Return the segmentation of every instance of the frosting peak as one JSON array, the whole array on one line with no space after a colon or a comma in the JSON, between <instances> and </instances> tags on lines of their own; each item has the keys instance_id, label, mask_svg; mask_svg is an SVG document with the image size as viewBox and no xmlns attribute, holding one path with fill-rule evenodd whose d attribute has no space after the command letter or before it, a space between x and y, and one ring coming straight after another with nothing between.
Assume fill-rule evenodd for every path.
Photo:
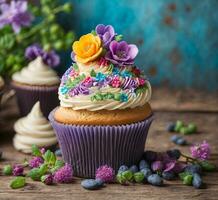
<instances>
[{"instance_id":1,"label":"frosting peak","mask_svg":"<svg viewBox=\"0 0 218 200\"><path fill-rule=\"evenodd\" d=\"M49 122L43 115L40 108L40 104L38 101L33 107L31 111L27 116L20 119L15 123L14 128L17 134L15 135L14 140L14 146L16 149L24 152L27 153L31 152L32 143L33 144L35 144L40 147L50 146L56 144L57 142L53 129Z\"/></svg>"},{"instance_id":2,"label":"frosting peak","mask_svg":"<svg viewBox=\"0 0 218 200\"><path fill-rule=\"evenodd\" d=\"M92 111L105 109L110 110L132 108L139 106L142 106L150 100L151 94L151 88L150 84L141 71L134 64L134 60L138 53L138 49L136 45L122 41L122 35L115 34L115 29L110 25L99 24L93 32L83 36L77 41L74 42L72 55L75 62L65 73L62 78L60 87L59 88L59 96L61 107L70 107L75 110L86 109Z\"/></svg>"},{"instance_id":3,"label":"frosting peak","mask_svg":"<svg viewBox=\"0 0 218 200\"><path fill-rule=\"evenodd\" d=\"M16 72L12 77L13 80L20 83L32 85L40 85L38 86L45 85L54 85L59 84L60 81L58 76L54 70L50 67L44 64L44 63L41 57L40 56L35 59L36 60L31 61L27 67L23 68L20 72Z\"/></svg>"}]
</instances>

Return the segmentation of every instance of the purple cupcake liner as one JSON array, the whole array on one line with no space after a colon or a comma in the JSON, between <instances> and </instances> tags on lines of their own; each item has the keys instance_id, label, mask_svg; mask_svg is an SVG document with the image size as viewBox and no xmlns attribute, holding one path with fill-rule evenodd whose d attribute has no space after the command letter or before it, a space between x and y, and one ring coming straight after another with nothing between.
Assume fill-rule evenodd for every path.
<instances>
[{"instance_id":1,"label":"purple cupcake liner","mask_svg":"<svg viewBox=\"0 0 218 200\"><path fill-rule=\"evenodd\" d=\"M34 104L38 101L40 101L40 106L43 113L46 118L53 109L59 105L58 94L58 86L19 86L17 85L12 83L11 85L13 89L14 89L16 93L17 101L21 117L26 116L31 110Z\"/></svg>"},{"instance_id":2,"label":"purple cupcake liner","mask_svg":"<svg viewBox=\"0 0 218 200\"><path fill-rule=\"evenodd\" d=\"M87 177L91 178L95 177L96 170L99 166L107 164L117 171L120 166L126 164L124 165L130 166L139 162L143 154L146 140L149 128L154 117L151 116L141 122L124 125L105 126L75 125L68 125L56 122L54 119L54 110L49 114L49 119L56 133L61 150L64 161L72 165L74 171L74 175L80 177Z\"/></svg>"}]
</instances>

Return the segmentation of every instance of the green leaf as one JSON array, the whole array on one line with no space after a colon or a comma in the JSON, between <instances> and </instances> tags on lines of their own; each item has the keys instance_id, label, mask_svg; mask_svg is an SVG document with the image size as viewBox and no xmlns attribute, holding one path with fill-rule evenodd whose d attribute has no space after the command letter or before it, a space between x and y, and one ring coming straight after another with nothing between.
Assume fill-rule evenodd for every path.
<instances>
[{"instance_id":1,"label":"green leaf","mask_svg":"<svg viewBox=\"0 0 218 200\"><path fill-rule=\"evenodd\" d=\"M47 162L48 163L51 157L51 153L53 153L49 150L47 150L43 156L43 157L46 163Z\"/></svg>"},{"instance_id":2,"label":"green leaf","mask_svg":"<svg viewBox=\"0 0 218 200\"><path fill-rule=\"evenodd\" d=\"M3 49L1 48L9 50L10 49L14 46L15 42L15 38L13 34L6 34L0 37L0 48Z\"/></svg>"},{"instance_id":3,"label":"green leaf","mask_svg":"<svg viewBox=\"0 0 218 200\"><path fill-rule=\"evenodd\" d=\"M53 166L54 166L56 161L56 157L54 153L52 152L51 151L50 159L48 163Z\"/></svg>"},{"instance_id":4,"label":"green leaf","mask_svg":"<svg viewBox=\"0 0 218 200\"><path fill-rule=\"evenodd\" d=\"M216 171L216 165L208 162L209 161L202 161L199 163L203 170L204 171L211 172Z\"/></svg>"},{"instance_id":5,"label":"green leaf","mask_svg":"<svg viewBox=\"0 0 218 200\"><path fill-rule=\"evenodd\" d=\"M92 69L90 73L91 77L96 77L96 73L94 69Z\"/></svg>"},{"instance_id":6,"label":"green leaf","mask_svg":"<svg viewBox=\"0 0 218 200\"><path fill-rule=\"evenodd\" d=\"M45 174L46 174L47 170L48 172L48 168L47 164L42 164L39 169L39 171L41 175L41 176Z\"/></svg>"},{"instance_id":7,"label":"green leaf","mask_svg":"<svg viewBox=\"0 0 218 200\"><path fill-rule=\"evenodd\" d=\"M33 180L35 181L39 181L42 175L40 169L41 168L33 168L32 171L31 169L27 175L29 177Z\"/></svg>"},{"instance_id":8,"label":"green leaf","mask_svg":"<svg viewBox=\"0 0 218 200\"><path fill-rule=\"evenodd\" d=\"M4 166L3 170L3 174L6 175L12 175L12 172L13 170L11 165L7 165L5 166Z\"/></svg>"},{"instance_id":9,"label":"green leaf","mask_svg":"<svg viewBox=\"0 0 218 200\"><path fill-rule=\"evenodd\" d=\"M53 173L59 169L64 166L65 162L64 164L64 161L60 160L56 160L55 165L51 170L52 174Z\"/></svg>"},{"instance_id":10,"label":"green leaf","mask_svg":"<svg viewBox=\"0 0 218 200\"><path fill-rule=\"evenodd\" d=\"M95 36L97 35L95 30L92 30L91 33L92 34Z\"/></svg>"},{"instance_id":11,"label":"green leaf","mask_svg":"<svg viewBox=\"0 0 218 200\"><path fill-rule=\"evenodd\" d=\"M41 152L38 147L34 144L32 146L32 155L37 156L41 156L42 155Z\"/></svg>"},{"instance_id":12,"label":"green leaf","mask_svg":"<svg viewBox=\"0 0 218 200\"><path fill-rule=\"evenodd\" d=\"M33 180L36 181L38 181L42 178L40 177L47 173L48 169L48 168L47 164L43 164L38 168L33 168L32 171L31 169L27 175L29 177Z\"/></svg>"},{"instance_id":13,"label":"green leaf","mask_svg":"<svg viewBox=\"0 0 218 200\"><path fill-rule=\"evenodd\" d=\"M26 183L25 177L19 177L21 176L17 177L10 182L10 186L12 189L16 189L24 187Z\"/></svg>"},{"instance_id":14,"label":"green leaf","mask_svg":"<svg viewBox=\"0 0 218 200\"><path fill-rule=\"evenodd\" d=\"M116 35L115 38L115 40L119 42L120 41L123 39L123 35Z\"/></svg>"},{"instance_id":15,"label":"green leaf","mask_svg":"<svg viewBox=\"0 0 218 200\"><path fill-rule=\"evenodd\" d=\"M142 86L136 89L136 95L137 95L144 92L147 88L147 86L145 85L143 86Z\"/></svg>"}]
</instances>

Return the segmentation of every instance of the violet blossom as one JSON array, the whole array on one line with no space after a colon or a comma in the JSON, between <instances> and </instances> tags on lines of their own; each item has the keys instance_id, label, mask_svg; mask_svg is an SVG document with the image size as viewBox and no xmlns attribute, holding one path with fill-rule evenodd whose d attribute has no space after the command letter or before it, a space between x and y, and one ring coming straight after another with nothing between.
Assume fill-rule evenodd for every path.
<instances>
[{"instance_id":1,"label":"violet blossom","mask_svg":"<svg viewBox=\"0 0 218 200\"><path fill-rule=\"evenodd\" d=\"M112 41L109 46L109 52L106 53L105 58L110 61L114 64L117 64L123 66L128 65L132 65L134 62L134 60L138 53L138 49L136 45L132 44L129 44L124 41L119 42L115 41Z\"/></svg>"},{"instance_id":2,"label":"violet blossom","mask_svg":"<svg viewBox=\"0 0 218 200\"><path fill-rule=\"evenodd\" d=\"M43 58L43 62L49 66L54 67L60 64L60 57L54 52L56 51L51 50L53 51L45 52L44 53L42 57Z\"/></svg>"},{"instance_id":3,"label":"violet blossom","mask_svg":"<svg viewBox=\"0 0 218 200\"><path fill-rule=\"evenodd\" d=\"M137 81L133 80L135 79L129 78L125 78L124 83L123 81L122 86L124 90L127 89L133 89L137 88L138 84Z\"/></svg>"},{"instance_id":4,"label":"violet blossom","mask_svg":"<svg viewBox=\"0 0 218 200\"><path fill-rule=\"evenodd\" d=\"M6 3L2 3L0 6L1 13L0 18L0 29L9 24L11 25L15 33L19 33L21 29L21 27L26 26L30 26L31 22L33 19L33 17L29 11L28 13L28 6L27 1L21 0L23 1L19 0L17 1L13 0L9 3L11 4Z\"/></svg>"},{"instance_id":5,"label":"violet blossom","mask_svg":"<svg viewBox=\"0 0 218 200\"><path fill-rule=\"evenodd\" d=\"M29 166L32 168L38 168L42 163L43 165L43 161L44 162L42 158L37 156L38 157L33 157L29 162Z\"/></svg>"},{"instance_id":6,"label":"violet blossom","mask_svg":"<svg viewBox=\"0 0 218 200\"><path fill-rule=\"evenodd\" d=\"M73 178L73 173L72 166L69 164L64 164L66 165L62 167L55 172L54 177L54 181L57 183L68 183L72 182Z\"/></svg>"},{"instance_id":7,"label":"violet blossom","mask_svg":"<svg viewBox=\"0 0 218 200\"><path fill-rule=\"evenodd\" d=\"M47 52L43 50L41 46L38 44L34 44L26 48L25 55L25 57L29 59L29 60L33 60L39 56L41 56L43 60L44 63L49 66L54 67L60 64L60 58L58 54L56 54L56 52L52 50L52 51Z\"/></svg>"},{"instance_id":8,"label":"violet blossom","mask_svg":"<svg viewBox=\"0 0 218 200\"><path fill-rule=\"evenodd\" d=\"M13 175L16 176L22 176L24 171L24 167L22 165L18 164L17 164L13 166Z\"/></svg>"},{"instance_id":9,"label":"violet blossom","mask_svg":"<svg viewBox=\"0 0 218 200\"><path fill-rule=\"evenodd\" d=\"M114 178L115 173L112 167L111 167L107 165L104 165L100 167L96 170L96 179L99 179L103 181L104 182L112 182Z\"/></svg>"},{"instance_id":10,"label":"violet blossom","mask_svg":"<svg viewBox=\"0 0 218 200\"><path fill-rule=\"evenodd\" d=\"M209 158L210 154L211 151L210 146L206 141L204 141L200 144L196 144L191 147L190 148L191 154L193 158L196 158L202 160L207 160Z\"/></svg>"},{"instance_id":11,"label":"violet blossom","mask_svg":"<svg viewBox=\"0 0 218 200\"><path fill-rule=\"evenodd\" d=\"M115 35L115 32L113 26L109 25L106 25L100 24L98 25L97 25L95 30L97 35L100 37L103 42L104 47L109 47L110 42L114 39Z\"/></svg>"},{"instance_id":12,"label":"violet blossom","mask_svg":"<svg viewBox=\"0 0 218 200\"><path fill-rule=\"evenodd\" d=\"M33 60L39 56L42 56L43 55L43 51L39 44L34 44L26 48L25 53L25 57L29 59L29 60Z\"/></svg>"},{"instance_id":13,"label":"violet blossom","mask_svg":"<svg viewBox=\"0 0 218 200\"><path fill-rule=\"evenodd\" d=\"M79 84L79 85L73 88L69 91L69 95L72 97L80 94L88 95L89 93L89 89L83 85L81 84Z\"/></svg>"}]
</instances>

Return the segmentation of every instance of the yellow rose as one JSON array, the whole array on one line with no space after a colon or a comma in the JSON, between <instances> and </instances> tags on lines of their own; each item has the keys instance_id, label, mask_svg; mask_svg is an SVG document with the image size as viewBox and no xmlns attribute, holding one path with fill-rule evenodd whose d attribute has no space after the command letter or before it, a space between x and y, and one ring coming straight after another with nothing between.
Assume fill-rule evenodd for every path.
<instances>
[{"instance_id":1,"label":"yellow rose","mask_svg":"<svg viewBox=\"0 0 218 200\"><path fill-rule=\"evenodd\" d=\"M75 54L75 60L81 63L88 63L88 62L96 60L97 58L101 53L103 49L101 46L101 40L98 36L94 36L94 35L90 33L80 37L79 41L75 41L73 44L73 51Z\"/></svg>"}]
</instances>

